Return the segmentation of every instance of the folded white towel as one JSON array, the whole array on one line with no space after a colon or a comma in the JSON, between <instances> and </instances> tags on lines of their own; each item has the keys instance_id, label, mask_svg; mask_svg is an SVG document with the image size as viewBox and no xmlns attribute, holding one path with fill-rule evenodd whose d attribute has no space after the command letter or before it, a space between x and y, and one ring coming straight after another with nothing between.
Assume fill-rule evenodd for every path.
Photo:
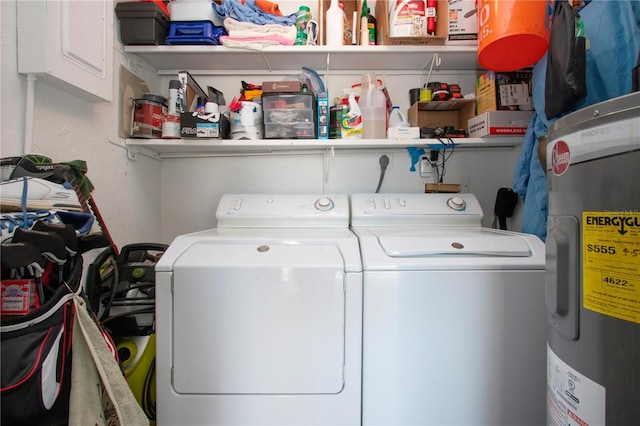
<instances>
[{"instance_id":1,"label":"folded white towel","mask_svg":"<svg viewBox=\"0 0 640 426\"><path fill-rule=\"evenodd\" d=\"M296 38L296 30L295 26L288 26L277 24L266 24L260 25L249 22L238 21L229 17L224 19L223 24L229 36L233 38L243 38L262 37L272 35L283 37L294 42Z\"/></svg>"}]
</instances>

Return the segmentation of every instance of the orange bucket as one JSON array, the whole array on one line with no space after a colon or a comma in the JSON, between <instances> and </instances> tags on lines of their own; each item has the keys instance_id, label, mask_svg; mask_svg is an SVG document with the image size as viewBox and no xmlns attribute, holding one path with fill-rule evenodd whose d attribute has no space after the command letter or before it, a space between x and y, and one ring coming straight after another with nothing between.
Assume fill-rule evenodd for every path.
<instances>
[{"instance_id":1,"label":"orange bucket","mask_svg":"<svg viewBox=\"0 0 640 426\"><path fill-rule=\"evenodd\" d=\"M477 6L478 28L479 32L478 49L478 61L481 66L489 70L498 71L512 71L533 65L544 55L549 46L550 28L550 20L553 8L553 0L477 0Z\"/></svg>"}]
</instances>

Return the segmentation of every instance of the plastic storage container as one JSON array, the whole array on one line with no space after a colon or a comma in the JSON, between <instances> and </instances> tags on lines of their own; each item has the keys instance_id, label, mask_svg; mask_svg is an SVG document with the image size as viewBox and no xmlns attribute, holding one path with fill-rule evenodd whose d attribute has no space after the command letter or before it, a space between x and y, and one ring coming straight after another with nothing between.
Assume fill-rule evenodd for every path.
<instances>
[{"instance_id":1,"label":"plastic storage container","mask_svg":"<svg viewBox=\"0 0 640 426\"><path fill-rule=\"evenodd\" d=\"M121 2L116 5L115 11L120 21L120 34L122 43L126 45L156 45L165 44L165 40L168 32L169 18L165 12L154 2Z\"/></svg>"},{"instance_id":2,"label":"plastic storage container","mask_svg":"<svg viewBox=\"0 0 640 426\"><path fill-rule=\"evenodd\" d=\"M209 21L218 26L222 26L223 24L214 11L210 0L171 0L168 5L168 9L170 13L171 22L192 21Z\"/></svg>"},{"instance_id":3,"label":"plastic storage container","mask_svg":"<svg viewBox=\"0 0 640 426\"><path fill-rule=\"evenodd\" d=\"M313 139L317 138L317 127L316 123L317 113L317 104L313 93L271 93L267 94L263 93L262 100L264 131L264 139Z\"/></svg>"},{"instance_id":4,"label":"plastic storage container","mask_svg":"<svg viewBox=\"0 0 640 426\"><path fill-rule=\"evenodd\" d=\"M386 97L378 86L377 79L375 73L366 73L362 75L362 92L358 102L362 116L363 130L362 139L385 139L387 126L387 114Z\"/></svg>"}]
</instances>

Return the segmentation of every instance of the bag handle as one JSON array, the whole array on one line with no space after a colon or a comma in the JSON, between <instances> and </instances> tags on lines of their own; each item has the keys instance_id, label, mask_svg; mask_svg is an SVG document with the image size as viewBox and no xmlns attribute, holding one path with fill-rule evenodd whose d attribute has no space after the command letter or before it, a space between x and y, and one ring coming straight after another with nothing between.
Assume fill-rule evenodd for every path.
<instances>
[{"instance_id":1,"label":"bag handle","mask_svg":"<svg viewBox=\"0 0 640 426\"><path fill-rule=\"evenodd\" d=\"M109 348L103 334L89 314L85 300L79 296L74 295L74 303L76 310L76 317L74 327L72 375L72 381L69 412L69 426L82 426L93 423L93 415L100 423L95 424L133 426L148 426L150 422L135 398L120 368L113 355L114 348ZM87 373L92 369L98 373L96 378L103 386L105 391L113 406L105 402L105 395L101 395L95 386L95 380L88 380Z\"/></svg>"}]
</instances>

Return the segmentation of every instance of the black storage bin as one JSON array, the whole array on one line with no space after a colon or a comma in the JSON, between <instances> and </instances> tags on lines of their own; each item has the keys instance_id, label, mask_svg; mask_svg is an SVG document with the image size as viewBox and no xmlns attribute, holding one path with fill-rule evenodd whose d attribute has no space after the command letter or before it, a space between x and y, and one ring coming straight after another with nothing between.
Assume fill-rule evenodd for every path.
<instances>
[{"instance_id":1,"label":"black storage bin","mask_svg":"<svg viewBox=\"0 0 640 426\"><path fill-rule=\"evenodd\" d=\"M130 45L155 45L166 44L165 40L167 36L170 19L166 14L158 5L153 2L124 2L122 3L117 3L115 11L120 21L120 33L123 44Z\"/></svg>"}]
</instances>

